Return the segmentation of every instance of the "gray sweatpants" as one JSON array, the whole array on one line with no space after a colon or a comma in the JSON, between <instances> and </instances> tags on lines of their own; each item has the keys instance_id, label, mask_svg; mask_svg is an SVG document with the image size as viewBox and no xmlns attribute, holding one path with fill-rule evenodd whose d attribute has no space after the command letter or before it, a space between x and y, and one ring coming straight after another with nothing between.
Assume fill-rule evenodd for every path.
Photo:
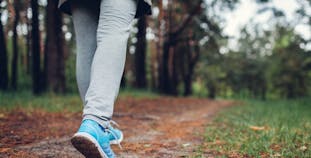
<instances>
[{"instance_id":1,"label":"gray sweatpants","mask_svg":"<svg viewBox=\"0 0 311 158\"><path fill-rule=\"evenodd\" d=\"M76 73L78 88L84 105L83 114L83 119L91 119L101 124L105 124L107 120L112 117L114 107L114 103L119 91L120 82L124 68L126 53L127 42L131 23L133 21L136 11L136 0L72 0L72 16L76 38L77 48Z\"/></svg>"}]
</instances>

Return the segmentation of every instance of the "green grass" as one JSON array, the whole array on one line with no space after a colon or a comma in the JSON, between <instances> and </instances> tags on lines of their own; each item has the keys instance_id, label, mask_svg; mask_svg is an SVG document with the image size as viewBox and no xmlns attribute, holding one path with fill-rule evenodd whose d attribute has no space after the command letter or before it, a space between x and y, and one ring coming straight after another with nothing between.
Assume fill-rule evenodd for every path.
<instances>
[{"instance_id":1,"label":"green grass","mask_svg":"<svg viewBox=\"0 0 311 158\"><path fill-rule=\"evenodd\" d=\"M19 108L25 110L29 110L42 109L51 112L58 112L66 110L72 112L76 112L81 110L82 108L82 104L78 95L79 94L68 94L64 95L48 94L49 93L38 96L34 96L30 91L23 91L18 93L10 92L1 92L0 95L0 110L3 111L11 111L17 108Z\"/></svg>"},{"instance_id":2,"label":"green grass","mask_svg":"<svg viewBox=\"0 0 311 158\"><path fill-rule=\"evenodd\" d=\"M125 88L120 90L120 94L119 97L126 97L143 98L156 98L160 96L162 96L158 93L150 90L144 90L129 88Z\"/></svg>"},{"instance_id":3,"label":"green grass","mask_svg":"<svg viewBox=\"0 0 311 158\"><path fill-rule=\"evenodd\" d=\"M49 112L60 112L65 110L71 112L77 112L82 110L82 102L78 94L72 93L63 95L50 93L46 93L39 96L35 96L29 91L22 91L20 92L0 92L0 111L7 111L5 112L11 111L17 108L20 108L24 110L30 110L41 109L45 110ZM120 92L119 98L129 97L140 98L154 98L160 95L149 91L144 90L128 89L121 89Z\"/></svg>"},{"instance_id":4,"label":"green grass","mask_svg":"<svg viewBox=\"0 0 311 158\"><path fill-rule=\"evenodd\" d=\"M220 113L211 124L207 125L205 136L205 142L198 150L199 155L203 155L204 150L211 150L218 153L224 157L229 157L233 154L237 154L240 156L263 157L310 157L311 155L311 103L311 98L308 99L273 101L244 100L244 105L236 106L227 109ZM250 128L251 126L264 127L264 130L255 130Z\"/></svg>"}]
</instances>

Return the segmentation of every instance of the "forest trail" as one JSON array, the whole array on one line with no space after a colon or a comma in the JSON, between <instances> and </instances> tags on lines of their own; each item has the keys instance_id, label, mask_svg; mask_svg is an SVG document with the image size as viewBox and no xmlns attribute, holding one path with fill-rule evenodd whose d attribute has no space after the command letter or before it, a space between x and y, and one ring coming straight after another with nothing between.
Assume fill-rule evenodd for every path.
<instances>
[{"instance_id":1,"label":"forest trail","mask_svg":"<svg viewBox=\"0 0 311 158\"><path fill-rule=\"evenodd\" d=\"M118 157L130 158L143 157L154 158L187 157L193 155L196 150L203 140L204 129L216 113L223 108L234 105L232 101L214 101L206 99L190 98L162 97L137 99L129 97L118 99L116 105L114 119L119 124L125 135L125 139L122 143L123 150L119 150L118 146L112 146ZM11 113L0 115L0 157L24 157L63 158L84 157L74 149L70 143L70 138L78 128L81 118L81 113L73 113L67 112L57 113L45 112L41 110L35 110L31 112L27 112L23 110L18 110ZM208 151L203 151L206 157L213 157L213 153Z\"/></svg>"}]
</instances>

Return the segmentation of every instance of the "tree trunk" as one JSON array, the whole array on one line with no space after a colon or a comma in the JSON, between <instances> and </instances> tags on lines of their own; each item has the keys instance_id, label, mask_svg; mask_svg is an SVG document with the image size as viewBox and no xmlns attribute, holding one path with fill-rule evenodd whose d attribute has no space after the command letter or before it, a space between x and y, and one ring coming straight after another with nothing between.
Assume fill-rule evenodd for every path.
<instances>
[{"instance_id":1,"label":"tree trunk","mask_svg":"<svg viewBox=\"0 0 311 158\"><path fill-rule=\"evenodd\" d=\"M185 87L184 96L187 96L192 94L192 80L194 72L194 69L197 62L198 62L200 51L199 45L194 45L194 48L192 52L191 46L189 41L188 40L187 44L190 50L185 52L189 63L185 66L187 67L186 70L188 72L185 72L184 85Z\"/></svg>"},{"instance_id":2,"label":"tree trunk","mask_svg":"<svg viewBox=\"0 0 311 158\"><path fill-rule=\"evenodd\" d=\"M192 94L192 74L187 74L184 79L184 85L185 87L184 94L182 95L187 96L188 96Z\"/></svg>"},{"instance_id":3,"label":"tree trunk","mask_svg":"<svg viewBox=\"0 0 311 158\"><path fill-rule=\"evenodd\" d=\"M136 48L135 57L135 77L136 75L135 86L137 88L146 88L147 83L146 80L146 39L146 25L147 25L145 15L138 20L138 26L137 24L138 30L138 32L136 36L137 38Z\"/></svg>"},{"instance_id":4,"label":"tree trunk","mask_svg":"<svg viewBox=\"0 0 311 158\"><path fill-rule=\"evenodd\" d=\"M40 70L40 41L39 28L38 9L38 0L31 0L32 16L32 79L33 93L36 94L40 94L42 91L41 68Z\"/></svg>"},{"instance_id":5,"label":"tree trunk","mask_svg":"<svg viewBox=\"0 0 311 158\"><path fill-rule=\"evenodd\" d=\"M163 47L163 34L164 30L162 26L164 19L164 13L165 13L163 8L163 4L162 0L158 1L157 0L159 10L159 14L157 22L157 28L158 40L156 43L156 50L155 63L153 63L154 68L152 74L153 72L153 89L160 90L161 88L160 84L161 78L160 79L162 68L161 64L162 62L162 57L161 59Z\"/></svg>"},{"instance_id":6,"label":"tree trunk","mask_svg":"<svg viewBox=\"0 0 311 158\"><path fill-rule=\"evenodd\" d=\"M208 86L208 90L209 94L208 92L208 98L213 99L215 99L216 95L216 88L214 84L209 84Z\"/></svg>"},{"instance_id":7,"label":"tree trunk","mask_svg":"<svg viewBox=\"0 0 311 158\"><path fill-rule=\"evenodd\" d=\"M18 65L18 39L17 30L17 26L19 22L20 16L20 0L16 0L15 2L14 0L14 5L15 17L13 27L13 53L11 69L11 86L13 90L15 90L17 89L17 85Z\"/></svg>"},{"instance_id":8,"label":"tree trunk","mask_svg":"<svg viewBox=\"0 0 311 158\"><path fill-rule=\"evenodd\" d=\"M178 65L178 61L180 60L180 54L182 53L178 53L175 48L176 46L175 47L171 47L170 51L169 62L170 68L169 69L171 73L170 74L170 89L170 94L175 95L175 96L178 95L178 88L177 90L179 83L179 69L180 69Z\"/></svg>"},{"instance_id":9,"label":"tree trunk","mask_svg":"<svg viewBox=\"0 0 311 158\"><path fill-rule=\"evenodd\" d=\"M31 53L32 55L31 48L31 34L29 32L31 32L31 21L26 15L25 19L26 18L27 29L28 33L27 32L26 39L26 61L27 63L26 68L27 66L26 71L26 72L28 75L31 74Z\"/></svg>"},{"instance_id":10,"label":"tree trunk","mask_svg":"<svg viewBox=\"0 0 311 158\"><path fill-rule=\"evenodd\" d=\"M295 97L294 90L293 86L294 88L293 84L289 83L288 85L287 83L286 89L287 87L287 91L286 98L289 99L294 98Z\"/></svg>"},{"instance_id":11,"label":"tree trunk","mask_svg":"<svg viewBox=\"0 0 311 158\"><path fill-rule=\"evenodd\" d=\"M64 39L62 29L62 17L60 12L57 7L57 1L53 0L48 0L47 10L46 15L47 15L46 22L47 35L45 49L46 47L45 54L45 72L44 72L47 85L48 88L54 92L59 93L64 93L65 91L66 84L64 83L66 82L65 77L65 57L63 43L64 45Z\"/></svg>"},{"instance_id":12,"label":"tree trunk","mask_svg":"<svg viewBox=\"0 0 311 158\"><path fill-rule=\"evenodd\" d=\"M121 88L125 88L126 87L126 83L125 72L123 72L121 79L120 86Z\"/></svg>"},{"instance_id":13,"label":"tree trunk","mask_svg":"<svg viewBox=\"0 0 311 158\"><path fill-rule=\"evenodd\" d=\"M159 88L162 93L169 94L174 94L174 89L175 89L174 85L171 84L172 79L173 78L169 75L174 73L171 70L170 67L172 68L170 60L170 50L177 45L180 41L179 37L183 34L183 32L187 27L190 23L195 15L200 12L201 8L202 1L200 0L196 6L190 11L185 19L181 22L178 22L181 24L176 26L176 25L173 20L176 15L173 4L174 4L172 0L168 0L168 10L166 22L166 34L165 39L163 45L163 49L162 60L160 65L159 78ZM176 59L171 59L174 60Z\"/></svg>"},{"instance_id":14,"label":"tree trunk","mask_svg":"<svg viewBox=\"0 0 311 158\"><path fill-rule=\"evenodd\" d=\"M161 92L167 94L169 94L170 90L169 70L168 70L169 52L171 46L168 41L165 41L163 47L163 53L160 67L159 80L159 87Z\"/></svg>"},{"instance_id":15,"label":"tree trunk","mask_svg":"<svg viewBox=\"0 0 311 158\"><path fill-rule=\"evenodd\" d=\"M7 62L8 64L6 45L4 33L3 28L2 22L0 19L0 90L7 90L8 86L8 67ZM0 16L1 18L1 13L3 12L0 12ZM3 0L0 0L0 4L2 1Z\"/></svg>"}]
</instances>

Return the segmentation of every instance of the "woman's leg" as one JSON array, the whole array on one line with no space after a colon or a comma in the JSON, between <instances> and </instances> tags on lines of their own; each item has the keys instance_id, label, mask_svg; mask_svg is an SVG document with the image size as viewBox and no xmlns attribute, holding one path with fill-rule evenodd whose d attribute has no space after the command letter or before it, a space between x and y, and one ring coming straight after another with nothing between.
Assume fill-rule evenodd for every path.
<instances>
[{"instance_id":1,"label":"woman's leg","mask_svg":"<svg viewBox=\"0 0 311 158\"><path fill-rule=\"evenodd\" d=\"M85 98L85 106L83 112L84 119L92 119L102 124L112 117L114 105L114 102L118 94L121 79L124 68L126 54L126 50L130 27L135 15L137 5L136 0L101 0L98 26L97 31L97 46L91 67L90 82Z\"/></svg>"},{"instance_id":2,"label":"woman's leg","mask_svg":"<svg viewBox=\"0 0 311 158\"><path fill-rule=\"evenodd\" d=\"M81 98L85 106L85 95L87 90L89 86L91 66L96 49L97 45L96 40L96 33L98 24L99 16L99 8L100 0L92 0L93 2L91 3L85 0L73 0L72 3L72 16L76 38L77 47L76 70L77 83Z\"/></svg>"}]
</instances>

